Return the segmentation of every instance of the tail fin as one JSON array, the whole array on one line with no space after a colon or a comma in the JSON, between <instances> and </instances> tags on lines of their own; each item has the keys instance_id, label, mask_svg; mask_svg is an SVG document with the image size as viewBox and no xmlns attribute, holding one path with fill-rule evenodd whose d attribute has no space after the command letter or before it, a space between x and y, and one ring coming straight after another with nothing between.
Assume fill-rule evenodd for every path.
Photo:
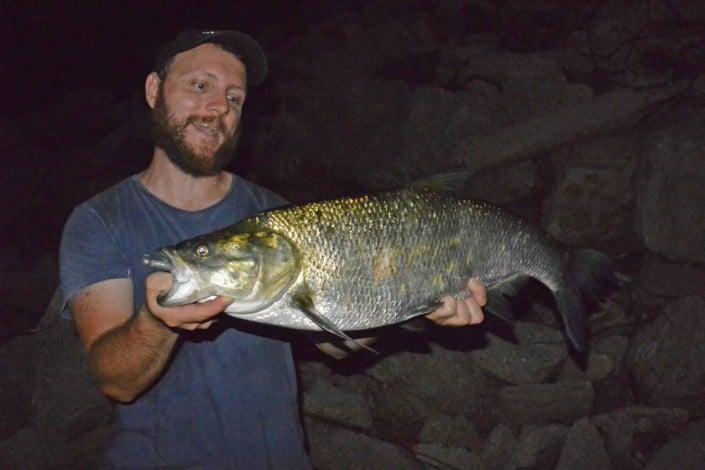
<instances>
[{"instance_id":1,"label":"tail fin","mask_svg":"<svg viewBox=\"0 0 705 470\"><path fill-rule=\"evenodd\" d=\"M613 260L606 254L596 250L588 249L577 249L572 251L568 266L569 271L573 273L575 282L579 291L586 299L597 300L601 298L604 293L606 288L616 286L618 283L615 273L615 266Z\"/></svg>"},{"instance_id":2,"label":"tail fin","mask_svg":"<svg viewBox=\"0 0 705 470\"><path fill-rule=\"evenodd\" d=\"M565 274L567 278L562 288L553 292L558 307L564 322L567 334L574 346L581 352L587 352L587 324L585 304L586 300L598 300L607 287L618 285L614 270L614 264L610 257L600 251L588 249L577 249L570 252Z\"/></svg>"}]
</instances>

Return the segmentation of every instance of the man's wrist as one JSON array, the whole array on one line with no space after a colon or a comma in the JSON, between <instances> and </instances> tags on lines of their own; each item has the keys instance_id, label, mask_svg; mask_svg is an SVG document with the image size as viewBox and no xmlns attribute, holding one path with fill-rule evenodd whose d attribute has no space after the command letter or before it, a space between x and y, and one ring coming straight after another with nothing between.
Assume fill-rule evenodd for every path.
<instances>
[{"instance_id":1,"label":"man's wrist","mask_svg":"<svg viewBox=\"0 0 705 470\"><path fill-rule=\"evenodd\" d=\"M162 320L158 317L152 313L146 303L140 310L136 318L138 321L141 320L147 325L149 325L149 327L170 332L176 335L179 334L171 328Z\"/></svg>"}]
</instances>

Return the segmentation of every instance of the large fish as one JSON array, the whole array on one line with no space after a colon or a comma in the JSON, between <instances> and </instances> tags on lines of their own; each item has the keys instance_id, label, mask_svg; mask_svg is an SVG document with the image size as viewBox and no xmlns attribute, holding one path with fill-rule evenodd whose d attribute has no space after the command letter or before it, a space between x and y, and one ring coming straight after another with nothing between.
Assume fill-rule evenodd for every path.
<instances>
[{"instance_id":1,"label":"large fish","mask_svg":"<svg viewBox=\"0 0 705 470\"><path fill-rule=\"evenodd\" d=\"M477 277L488 289L488 311L505 317L509 308L508 299L528 278L534 278L548 287L554 296L569 338L578 350L586 350L585 298L599 293L602 283L612 279L612 262L604 253L587 249L570 249L521 219L491 204L418 188L292 206L264 212L221 230L181 242L175 246L161 249L156 257L145 257L145 264L172 273L174 280L171 290L159 300L163 306L173 306L205 300L217 295L229 296L236 300L225 311L232 316L258 322L305 330L326 330L348 340L347 331L367 329L401 322L433 311L440 305L439 300L445 294L464 295L468 277Z\"/></svg>"}]
</instances>

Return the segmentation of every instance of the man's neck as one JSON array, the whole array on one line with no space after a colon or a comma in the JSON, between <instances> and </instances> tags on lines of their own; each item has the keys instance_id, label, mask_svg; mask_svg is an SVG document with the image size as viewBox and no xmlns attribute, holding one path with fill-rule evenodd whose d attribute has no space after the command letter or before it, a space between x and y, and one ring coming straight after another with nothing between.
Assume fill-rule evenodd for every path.
<instances>
[{"instance_id":1,"label":"man's neck","mask_svg":"<svg viewBox=\"0 0 705 470\"><path fill-rule=\"evenodd\" d=\"M166 203L176 208L188 211L198 211L214 205L223 199L229 191L232 180L232 174L224 171L209 177L195 177L186 173L170 161L166 155L161 149L156 148L151 163L139 176L141 182L151 193Z\"/></svg>"}]
</instances>

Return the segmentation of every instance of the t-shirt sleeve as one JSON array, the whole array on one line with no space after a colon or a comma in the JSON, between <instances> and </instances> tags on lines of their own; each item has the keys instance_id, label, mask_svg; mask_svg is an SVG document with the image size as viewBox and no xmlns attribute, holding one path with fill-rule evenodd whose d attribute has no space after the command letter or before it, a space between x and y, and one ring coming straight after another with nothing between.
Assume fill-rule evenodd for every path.
<instances>
[{"instance_id":1,"label":"t-shirt sleeve","mask_svg":"<svg viewBox=\"0 0 705 470\"><path fill-rule=\"evenodd\" d=\"M86 287L104 280L131 277L130 268L125 255L116 241L114 234L100 215L88 205L81 205L74 210L66 222L62 235L59 260L60 268L60 280L63 296L60 312L63 317L70 315L67 304L70 299Z\"/></svg>"},{"instance_id":2,"label":"t-shirt sleeve","mask_svg":"<svg viewBox=\"0 0 705 470\"><path fill-rule=\"evenodd\" d=\"M260 206L260 210L266 210L273 209L288 205L289 203L288 201L278 194L270 190L262 189L258 199L258 202Z\"/></svg>"}]
</instances>

